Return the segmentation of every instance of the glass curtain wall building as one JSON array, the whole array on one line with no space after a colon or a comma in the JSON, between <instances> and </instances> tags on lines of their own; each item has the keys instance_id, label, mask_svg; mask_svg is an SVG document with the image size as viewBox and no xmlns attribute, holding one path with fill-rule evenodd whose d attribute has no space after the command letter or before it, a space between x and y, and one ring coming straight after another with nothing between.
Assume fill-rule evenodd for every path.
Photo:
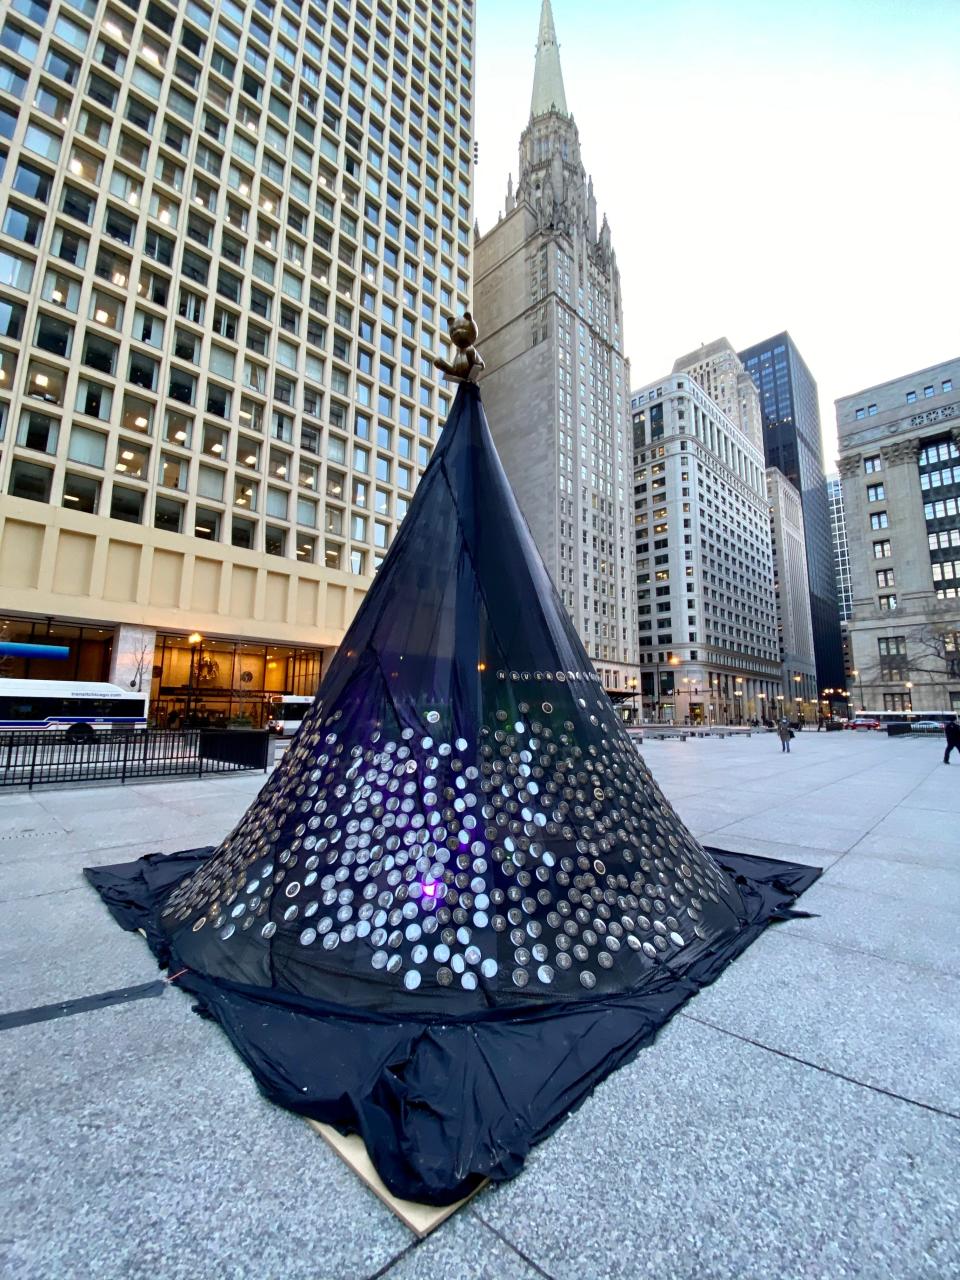
<instances>
[{"instance_id":1,"label":"glass curtain wall building","mask_svg":"<svg viewBox=\"0 0 960 1280\"><path fill-rule=\"evenodd\" d=\"M844 678L830 514L826 485L816 382L788 333L782 333L738 353L760 394L764 449L767 465L778 468L799 491L802 503L817 677L821 688L841 685Z\"/></svg>"},{"instance_id":2,"label":"glass curtain wall building","mask_svg":"<svg viewBox=\"0 0 960 1280\"><path fill-rule=\"evenodd\" d=\"M444 343L446 317L468 306L472 268L473 18L469 0L339 4L329 0L190 0L178 5L155 0L10 0L0 24L0 479L7 519L0 532L0 587L15 592L10 611L121 625L135 615L139 624L329 647L337 643L403 518L452 398L431 365Z\"/></svg>"}]
</instances>

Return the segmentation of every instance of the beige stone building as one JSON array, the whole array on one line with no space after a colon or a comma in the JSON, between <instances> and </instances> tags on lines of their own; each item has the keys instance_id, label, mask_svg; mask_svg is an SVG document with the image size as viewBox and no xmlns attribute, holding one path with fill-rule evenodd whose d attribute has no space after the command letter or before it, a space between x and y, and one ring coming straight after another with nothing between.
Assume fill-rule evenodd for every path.
<instances>
[{"instance_id":1,"label":"beige stone building","mask_svg":"<svg viewBox=\"0 0 960 1280\"><path fill-rule=\"evenodd\" d=\"M844 508L852 589L852 615L848 624L852 669L849 689L855 706L877 711L960 711L960 359L953 359L839 399L836 403Z\"/></svg>"},{"instance_id":2,"label":"beige stone building","mask_svg":"<svg viewBox=\"0 0 960 1280\"><path fill-rule=\"evenodd\" d=\"M756 448L763 450L762 417L759 392L735 350L726 338L720 338L676 360L673 367L673 373L688 373L722 411L747 437Z\"/></svg>"},{"instance_id":3,"label":"beige stone building","mask_svg":"<svg viewBox=\"0 0 960 1280\"><path fill-rule=\"evenodd\" d=\"M472 268L473 24L471 0L412 0L376 6L225 0L47 6L41 1L0 14L0 209L0 607L5 638L54 639L69 646L69 661L6 663L5 674L100 678L151 688L157 718L200 700L212 717L261 716L276 693L311 693L402 520L452 399L431 365L444 345L446 318L469 304Z\"/></svg>"},{"instance_id":4,"label":"beige stone building","mask_svg":"<svg viewBox=\"0 0 960 1280\"><path fill-rule=\"evenodd\" d=\"M793 714L802 713L807 722L817 718L819 701L811 616L802 504L798 490L777 468L769 467L766 471L766 490L769 505L778 639L785 701Z\"/></svg>"},{"instance_id":5,"label":"beige stone building","mask_svg":"<svg viewBox=\"0 0 960 1280\"><path fill-rule=\"evenodd\" d=\"M715 404L689 374L672 374L632 393L638 630L644 718L696 723L737 723L776 717L783 707L782 669L778 639L769 507L762 449Z\"/></svg>"},{"instance_id":6,"label":"beige stone building","mask_svg":"<svg viewBox=\"0 0 960 1280\"><path fill-rule=\"evenodd\" d=\"M543 0L529 123L521 138L518 188L509 183L504 214L477 242L475 303L483 328L482 348L487 367L481 386L485 407L498 450L536 543L605 686L614 694L626 692L636 659L635 575L630 524L629 366L624 357L619 272L606 219L598 228L597 201L581 160L578 131L565 99L556 34L549 0Z\"/></svg>"}]
</instances>

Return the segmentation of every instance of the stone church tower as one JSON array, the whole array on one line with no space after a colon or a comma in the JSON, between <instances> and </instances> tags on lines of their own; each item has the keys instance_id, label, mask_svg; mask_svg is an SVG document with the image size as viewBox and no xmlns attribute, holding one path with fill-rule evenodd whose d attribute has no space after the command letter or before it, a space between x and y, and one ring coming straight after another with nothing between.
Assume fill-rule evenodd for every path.
<instances>
[{"instance_id":1,"label":"stone church tower","mask_svg":"<svg viewBox=\"0 0 960 1280\"><path fill-rule=\"evenodd\" d=\"M624 358L619 274L606 217L599 228L593 185L582 165L578 130L567 106L550 0L543 0L529 122L520 140L518 183L509 179L504 214L476 244L474 309L482 329L482 348L487 367L480 388L500 455L533 535L583 641L608 691L628 691L636 660L636 583L632 529L632 460L628 363Z\"/></svg>"}]
</instances>

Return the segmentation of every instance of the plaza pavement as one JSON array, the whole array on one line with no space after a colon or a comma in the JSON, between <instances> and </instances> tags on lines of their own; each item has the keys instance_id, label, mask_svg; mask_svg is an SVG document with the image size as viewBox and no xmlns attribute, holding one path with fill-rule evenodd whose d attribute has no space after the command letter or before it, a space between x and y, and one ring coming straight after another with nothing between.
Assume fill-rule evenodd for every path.
<instances>
[{"instance_id":1,"label":"plaza pavement","mask_svg":"<svg viewBox=\"0 0 960 1280\"><path fill-rule=\"evenodd\" d=\"M776 925L665 1028L654 1045L606 1081L508 1184L487 1190L420 1244L299 1119L265 1103L221 1032L192 1013L189 999L168 986L163 996L0 1031L3 1128L0 1144L0 1272L11 1278L263 1277L290 1280L385 1277L390 1280L693 1279L945 1280L960 1273L960 764L942 767L942 739L892 740L874 733L801 733L785 757L775 738L649 742L643 752L665 791L694 832L708 844L820 864L826 872L800 904L817 916ZM157 972L142 940L118 929L80 875L81 867L218 841L263 783L257 776L0 795L0 1011L21 1010L152 980Z\"/></svg>"}]
</instances>

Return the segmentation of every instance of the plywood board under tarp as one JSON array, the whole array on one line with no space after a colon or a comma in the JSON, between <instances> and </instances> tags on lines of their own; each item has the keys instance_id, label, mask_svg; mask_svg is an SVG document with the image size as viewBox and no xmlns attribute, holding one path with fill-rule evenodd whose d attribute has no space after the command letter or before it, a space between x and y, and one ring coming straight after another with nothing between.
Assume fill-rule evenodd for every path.
<instances>
[{"instance_id":1,"label":"plywood board under tarp","mask_svg":"<svg viewBox=\"0 0 960 1280\"><path fill-rule=\"evenodd\" d=\"M468 1202L485 1183L469 1196L446 1206L435 1206L399 1199L390 1192L378 1175L362 1140L358 1135L343 1136L332 1127L309 1119L308 1124L325 1140L330 1147L400 1220L422 1240Z\"/></svg>"}]
</instances>

